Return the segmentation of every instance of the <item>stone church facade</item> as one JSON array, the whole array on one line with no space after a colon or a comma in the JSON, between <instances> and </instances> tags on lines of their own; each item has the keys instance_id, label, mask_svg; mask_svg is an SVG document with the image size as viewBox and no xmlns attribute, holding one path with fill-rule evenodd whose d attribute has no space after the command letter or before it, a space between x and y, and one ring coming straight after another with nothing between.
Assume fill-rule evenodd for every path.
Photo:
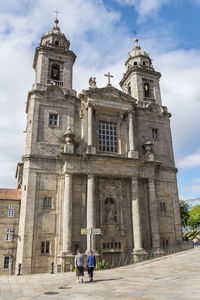
<instances>
[{"instance_id":1,"label":"stone church facade","mask_svg":"<svg viewBox=\"0 0 200 300\"><path fill-rule=\"evenodd\" d=\"M16 265L21 264L24 273L38 272L43 270L53 262L65 272L73 267L74 252L79 247L83 253L91 249L102 258L118 255L137 254L151 248L158 248L182 241L180 212L176 176L177 171L175 167L170 127L170 113L162 103L159 85L160 73L154 70L151 59L140 47L137 40L125 63L126 69L120 83L122 91L109 84L103 88L97 88L95 78L90 78L88 89L81 92L78 96L72 86L73 65L77 56L69 48L70 44L58 26L58 22L56 18L53 28L41 38L41 42L35 51L33 66L36 74L32 89L28 94L26 110L27 115L26 146L22 164L23 176L20 180L21 200L16 261ZM82 228L100 228L101 234L97 235L81 234Z\"/></svg>"}]
</instances>

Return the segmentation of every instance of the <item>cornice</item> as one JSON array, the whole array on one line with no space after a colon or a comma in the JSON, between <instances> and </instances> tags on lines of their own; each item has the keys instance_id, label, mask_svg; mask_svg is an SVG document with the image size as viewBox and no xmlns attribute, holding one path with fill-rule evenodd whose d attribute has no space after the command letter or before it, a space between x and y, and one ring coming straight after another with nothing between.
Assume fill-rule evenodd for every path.
<instances>
[{"instance_id":1,"label":"cornice","mask_svg":"<svg viewBox=\"0 0 200 300\"><path fill-rule=\"evenodd\" d=\"M134 67L129 68L124 74L122 79L121 80L119 84L120 84L121 87L131 74L132 73L138 73L142 74L140 73L149 74L155 76L159 79L161 77L161 73L150 69L151 68L144 67L146 68L136 66L132 66Z\"/></svg>"},{"instance_id":2,"label":"cornice","mask_svg":"<svg viewBox=\"0 0 200 300\"><path fill-rule=\"evenodd\" d=\"M60 48L54 48L48 47L44 45L38 45L40 46L36 47L35 52L33 63L33 67L35 70L36 66L36 63L38 55L39 52L42 51L49 53L54 53L58 55L71 56L73 59L73 63L74 63L76 59L76 55L72 50L68 50Z\"/></svg>"}]
</instances>

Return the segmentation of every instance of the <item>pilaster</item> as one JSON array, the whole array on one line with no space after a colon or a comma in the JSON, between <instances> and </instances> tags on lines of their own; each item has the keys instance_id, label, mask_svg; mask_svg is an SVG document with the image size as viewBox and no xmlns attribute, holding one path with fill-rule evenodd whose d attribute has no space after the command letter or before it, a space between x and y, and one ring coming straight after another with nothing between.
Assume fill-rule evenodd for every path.
<instances>
[{"instance_id":1,"label":"pilaster","mask_svg":"<svg viewBox=\"0 0 200 300\"><path fill-rule=\"evenodd\" d=\"M95 216L95 178L93 174L88 174L87 189L87 229L95 228L96 223ZM96 250L95 236L90 236L88 233L87 238L87 251L92 250Z\"/></svg>"},{"instance_id":2,"label":"pilaster","mask_svg":"<svg viewBox=\"0 0 200 300\"><path fill-rule=\"evenodd\" d=\"M134 119L134 113L133 111L129 111L128 114L128 121L129 137L129 148L128 157L133 158L139 159L138 158L138 152L136 151L135 150L134 132L134 125L133 127Z\"/></svg>"},{"instance_id":3,"label":"pilaster","mask_svg":"<svg viewBox=\"0 0 200 300\"><path fill-rule=\"evenodd\" d=\"M63 209L63 254L67 253L71 253L72 251L71 246L72 248L72 174L65 174L65 185L64 190Z\"/></svg>"},{"instance_id":4,"label":"pilaster","mask_svg":"<svg viewBox=\"0 0 200 300\"><path fill-rule=\"evenodd\" d=\"M141 220L140 211L139 194L138 179L134 177L132 177L132 221L133 229L134 251L142 250L142 231Z\"/></svg>"},{"instance_id":5,"label":"pilaster","mask_svg":"<svg viewBox=\"0 0 200 300\"><path fill-rule=\"evenodd\" d=\"M159 248L160 246L160 236L159 229L158 212L158 208L156 196L155 186L155 182L153 179L149 179L148 181L149 191L149 201L150 219L151 228L152 246L154 248Z\"/></svg>"}]
</instances>

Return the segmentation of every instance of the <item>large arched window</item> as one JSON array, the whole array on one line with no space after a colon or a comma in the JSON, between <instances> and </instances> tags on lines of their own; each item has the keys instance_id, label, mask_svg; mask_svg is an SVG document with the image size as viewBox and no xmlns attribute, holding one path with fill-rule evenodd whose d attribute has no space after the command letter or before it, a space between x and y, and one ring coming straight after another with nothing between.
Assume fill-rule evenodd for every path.
<instances>
[{"instance_id":1,"label":"large arched window","mask_svg":"<svg viewBox=\"0 0 200 300\"><path fill-rule=\"evenodd\" d=\"M57 64L53 64L51 68L51 79L56 80L60 80L60 66Z\"/></svg>"}]
</instances>

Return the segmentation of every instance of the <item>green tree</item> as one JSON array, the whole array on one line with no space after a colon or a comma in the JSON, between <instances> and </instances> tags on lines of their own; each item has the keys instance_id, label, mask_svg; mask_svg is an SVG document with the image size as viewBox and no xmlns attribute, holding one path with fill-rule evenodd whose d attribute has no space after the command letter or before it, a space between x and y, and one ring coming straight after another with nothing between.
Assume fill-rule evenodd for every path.
<instances>
[{"instance_id":1,"label":"green tree","mask_svg":"<svg viewBox=\"0 0 200 300\"><path fill-rule=\"evenodd\" d=\"M189 205L183 201L180 201L180 205L181 217L182 226L184 227L188 225L189 213L188 208L189 210Z\"/></svg>"},{"instance_id":2,"label":"green tree","mask_svg":"<svg viewBox=\"0 0 200 300\"><path fill-rule=\"evenodd\" d=\"M187 222L187 224L193 228L197 228L200 224L200 205L195 206L192 210L189 211L189 218Z\"/></svg>"}]
</instances>

